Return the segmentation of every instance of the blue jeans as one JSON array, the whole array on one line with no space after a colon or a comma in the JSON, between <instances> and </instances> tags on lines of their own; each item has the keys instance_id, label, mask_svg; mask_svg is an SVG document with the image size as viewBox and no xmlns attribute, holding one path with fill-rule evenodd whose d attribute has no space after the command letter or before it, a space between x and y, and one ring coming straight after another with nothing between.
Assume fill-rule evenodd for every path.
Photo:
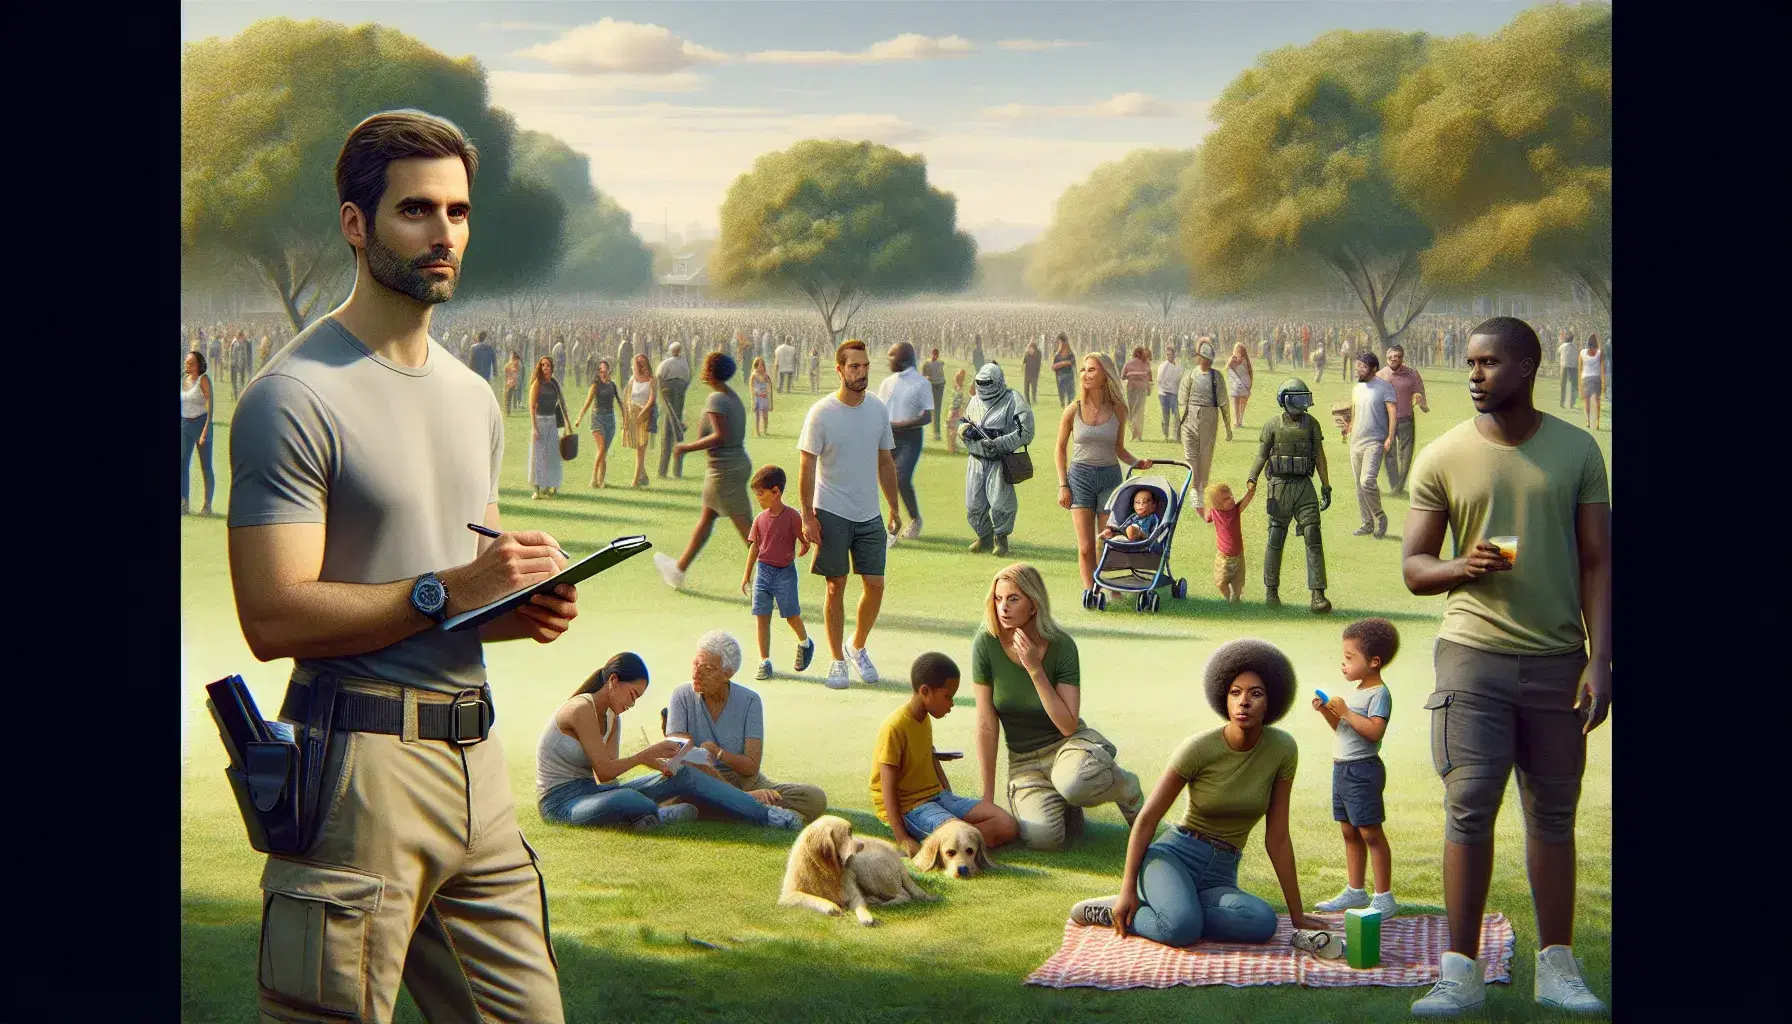
<instances>
[{"instance_id":1,"label":"blue jeans","mask_svg":"<svg viewBox=\"0 0 1792 1024\"><path fill-rule=\"evenodd\" d=\"M917 427L893 431L894 450L892 454L897 473L899 494L911 521L921 516L913 483L913 477L924 446L925 436L923 428Z\"/></svg>"},{"instance_id":2,"label":"blue jeans","mask_svg":"<svg viewBox=\"0 0 1792 1024\"><path fill-rule=\"evenodd\" d=\"M204 486L204 506L210 508L215 490L215 480L212 457L213 438L207 428L209 416L203 415L198 417L182 419L182 456L180 476L181 499L184 503L188 500L190 485L190 467L194 452L197 447ZM200 437L203 432L206 436L201 444Z\"/></svg>"},{"instance_id":3,"label":"blue jeans","mask_svg":"<svg viewBox=\"0 0 1792 1024\"><path fill-rule=\"evenodd\" d=\"M964 819L979 804L978 800L947 791L943 791L903 814L903 821L908 834L917 840L924 840L948 821Z\"/></svg>"},{"instance_id":4,"label":"blue jeans","mask_svg":"<svg viewBox=\"0 0 1792 1024\"><path fill-rule=\"evenodd\" d=\"M542 796L537 805L544 821L581 826L608 826L656 816L660 802L679 796L699 805L721 810L736 817L762 825L769 824L767 808L745 792L685 764L670 779L656 772L622 783L597 783L593 777L561 784Z\"/></svg>"},{"instance_id":5,"label":"blue jeans","mask_svg":"<svg viewBox=\"0 0 1792 1024\"><path fill-rule=\"evenodd\" d=\"M1138 894L1142 904L1134 916L1133 931L1153 941L1183 949L1204 939L1217 942L1262 943L1272 938L1277 926L1277 915L1265 901L1236 887L1239 854L1225 852L1173 829L1147 849L1138 881Z\"/></svg>"}]
</instances>

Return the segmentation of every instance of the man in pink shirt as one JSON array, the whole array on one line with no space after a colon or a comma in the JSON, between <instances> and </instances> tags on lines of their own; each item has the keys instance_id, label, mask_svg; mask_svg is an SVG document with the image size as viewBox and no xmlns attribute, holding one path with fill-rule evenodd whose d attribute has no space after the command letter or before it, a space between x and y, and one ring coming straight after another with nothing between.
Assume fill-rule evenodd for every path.
<instances>
[{"instance_id":1,"label":"man in pink shirt","mask_svg":"<svg viewBox=\"0 0 1792 1024\"><path fill-rule=\"evenodd\" d=\"M1383 464L1387 472L1390 492L1404 496L1415 449L1415 425L1413 407L1415 396L1422 411L1429 413L1422 377L1404 359L1404 348L1395 343L1386 350L1386 366L1376 375L1391 384L1395 392L1396 421L1394 425L1395 444L1390 456Z\"/></svg>"}]
</instances>

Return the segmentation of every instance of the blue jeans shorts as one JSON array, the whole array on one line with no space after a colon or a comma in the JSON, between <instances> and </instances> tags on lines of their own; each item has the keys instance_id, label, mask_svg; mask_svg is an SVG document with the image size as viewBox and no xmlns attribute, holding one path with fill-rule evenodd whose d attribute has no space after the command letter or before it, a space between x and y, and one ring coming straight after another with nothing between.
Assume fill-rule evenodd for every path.
<instances>
[{"instance_id":1,"label":"blue jeans shorts","mask_svg":"<svg viewBox=\"0 0 1792 1024\"><path fill-rule=\"evenodd\" d=\"M1386 768L1381 758L1377 756L1365 759L1349 761L1333 761L1333 812L1335 820L1357 826L1381 825L1385 819L1383 795L1386 783Z\"/></svg>"},{"instance_id":2,"label":"blue jeans shorts","mask_svg":"<svg viewBox=\"0 0 1792 1024\"><path fill-rule=\"evenodd\" d=\"M798 591L798 573L795 563L779 567L762 561L757 563L752 592L752 614L756 616L768 616L773 612L774 599L779 617L787 619L801 615Z\"/></svg>"},{"instance_id":3,"label":"blue jeans shorts","mask_svg":"<svg viewBox=\"0 0 1792 1024\"><path fill-rule=\"evenodd\" d=\"M1067 482L1071 492L1071 508L1106 509L1107 502L1113 491L1123 482L1124 474L1118 464L1100 466L1071 462L1067 468Z\"/></svg>"},{"instance_id":4,"label":"blue jeans shorts","mask_svg":"<svg viewBox=\"0 0 1792 1024\"><path fill-rule=\"evenodd\" d=\"M918 840L923 840L949 820L962 819L978 805L979 801L947 791L942 792L903 814L903 822L909 835Z\"/></svg>"}]
</instances>

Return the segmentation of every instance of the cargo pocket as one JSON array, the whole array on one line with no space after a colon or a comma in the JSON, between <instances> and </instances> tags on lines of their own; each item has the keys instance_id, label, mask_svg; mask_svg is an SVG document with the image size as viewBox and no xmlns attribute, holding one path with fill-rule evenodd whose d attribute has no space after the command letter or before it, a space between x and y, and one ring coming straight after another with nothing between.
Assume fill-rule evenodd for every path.
<instances>
[{"instance_id":1,"label":"cargo pocket","mask_svg":"<svg viewBox=\"0 0 1792 1024\"><path fill-rule=\"evenodd\" d=\"M541 873L539 866L539 856L519 830L519 835L528 854L537 877L544 940L550 960L557 972L558 969L558 959L551 936L547 896L545 886L545 878Z\"/></svg>"},{"instance_id":2,"label":"cargo pocket","mask_svg":"<svg viewBox=\"0 0 1792 1024\"><path fill-rule=\"evenodd\" d=\"M374 874L271 858L263 875L264 906L258 979L266 994L301 1007L349 1015L361 1014L367 978L367 946L371 920L380 907L384 881Z\"/></svg>"},{"instance_id":3,"label":"cargo pocket","mask_svg":"<svg viewBox=\"0 0 1792 1024\"><path fill-rule=\"evenodd\" d=\"M1447 776L1454 767L1449 742L1448 718L1454 695L1448 692L1434 692L1423 705L1425 709L1431 711L1431 747L1434 767L1441 778Z\"/></svg>"}]
</instances>

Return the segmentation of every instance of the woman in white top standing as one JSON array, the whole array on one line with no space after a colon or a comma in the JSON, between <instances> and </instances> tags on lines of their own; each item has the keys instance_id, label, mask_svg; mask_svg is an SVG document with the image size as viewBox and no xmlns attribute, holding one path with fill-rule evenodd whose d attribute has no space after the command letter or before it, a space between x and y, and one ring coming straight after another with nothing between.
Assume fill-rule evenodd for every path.
<instances>
[{"instance_id":1,"label":"woman in white top standing","mask_svg":"<svg viewBox=\"0 0 1792 1024\"><path fill-rule=\"evenodd\" d=\"M210 429L213 407L213 392L204 355L196 350L185 355L181 392L181 405L183 449L180 478L181 492L181 515L189 515L190 464L196 448L198 452L204 487L204 502L200 514L209 517L215 489L215 479L212 457L212 435Z\"/></svg>"},{"instance_id":2,"label":"woman in white top standing","mask_svg":"<svg viewBox=\"0 0 1792 1024\"><path fill-rule=\"evenodd\" d=\"M646 455L651 439L650 421L657 398L657 392L648 356L644 353L635 353L632 358L632 373L624 397L624 445L636 451L635 471L632 486L641 488L648 487L648 477L645 468Z\"/></svg>"},{"instance_id":3,"label":"woman in white top standing","mask_svg":"<svg viewBox=\"0 0 1792 1024\"><path fill-rule=\"evenodd\" d=\"M538 745L537 766L538 809L544 822L593 827L628 823L639 829L697 818L698 803L750 822L795 830L803 827L802 818L788 808L765 805L747 793L684 762L673 768L664 761L684 745L672 739L650 744L628 758L619 756L620 717L638 702L649 684L647 668L637 653L617 653L551 715ZM613 780L637 766L652 768L655 772L620 784ZM675 797L682 801L666 808L659 805Z\"/></svg>"},{"instance_id":4,"label":"woman in white top standing","mask_svg":"<svg viewBox=\"0 0 1792 1024\"><path fill-rule=\"evenodd\" d=\"M1600 406L1605 387L1605 359L1596 333L1590 333L1586 346L1580 353L1579 359L1581 395L1585 402L1586 422L1587 430L1600 430Z\"/></svg>"},{"instance_id":5,"label":"woman in white top standing","mask_svg":"<svg viewBox=\"0 0 1792 1024\"><path fill-rule=\"evenodd\" d=\"M1252 391L1254 371L1245 342L1239 341L1235 345L1225 369L1229 392L1233 406L1233 423L1236 428L1243 429L1245 410Z\"/></svg>"}]
</instances>

